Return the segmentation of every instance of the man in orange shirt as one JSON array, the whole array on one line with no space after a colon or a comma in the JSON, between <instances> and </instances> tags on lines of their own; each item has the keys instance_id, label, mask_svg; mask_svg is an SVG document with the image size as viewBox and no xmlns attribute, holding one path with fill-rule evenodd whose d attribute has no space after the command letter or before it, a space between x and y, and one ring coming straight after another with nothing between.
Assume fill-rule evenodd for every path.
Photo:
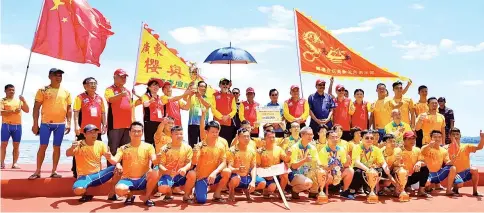
<instances>
[{"instance_id":1,"label":"man in orange shirt","mask_svg":"<svg viewBox=\"0 0 484 213\"><path fill-rule=\"evenodd\" d=\"M429 108L427 101L428 90L427 86L423 85L420 85L418 89L419 99L418 103L415 103L415 115L417 118L420 114L428 112ZM423 134L422 130L417 130L416 133L417 138L416 139L416 146L418 147L422 147Z\"/></svg>"},{"instance_id":2,"label":"man in orange shirt","mask_svg":"<svg viewBox=\"0 0 484 213\"><path fill-rule=\"evenodd\" d=\"M246 93L247 101L242 102L239 109L239 113L240 121L242 121L246 120L250 122L252 128L250 136L255 138L259 137L259 125L257 122L257 108L260 104L254 101L255 93L254 88L250 87L246 89Z\"/></svg>"},{"instance_id":3,"label":"man in orange shirt","mask_svg":"<svg viewBox=\"0 0 484 213\"><path fill-rule=\"evenodd\" d=\"M401 113L402 117L402 121L409 124L413 130L414 126L415 128L415 113L414 108L415 106L413 101L411 98L403 97L404 93L403 86L402 82L398 81L392 84L392 85L394 93L394 97L390 104L391 109L399 109Z\"/></svg>"},{"instance_id":4,"label":"man in orange shirt","mask_svg":"<svg viewBox=\"0 0 484 213\"><path fill-rule=\"evenodd\" d=\"M390 100L391 99L387 98L388 92L386 88L386 85L380 82L377 86L376 91L378 95L378 99L374 102L372 103L371 107L370 124L370 128L373 128L378 130L379 135L379 139L382 139L385 133L384 126L391 122L391 112L390 103L389 105Z\"/></svg>"},{"instance_id":5,"label":"man in orange shirt","mask_svg":"<svg viewBox=\"0 0 484 213\"><path fill-rule=\"evenodd\" d=\"M62 79L64 71L52 67L49 72L50 85L43 87L37 91L33 111L33 121L32 132L36 135L40 135L40 146L37 155L37 169L29 178L29 180L40 178L40 172L45 156L45 152L48 146L51 134L53 133L53 150L53 164L51 178L61 178L62 176L56 173L57 168L60 157L60 147L65 134L66 136L70 131L71 119L72 115L71 106L71 98L70 93L61 86ZM41 124L39 128L39 109L42 108L41 114Z\"/></svg>"},{"instance_id":6,"label":"man in orange shirt","mask_svg":"<svg viewBox=\"0 0 484 213\"><path fill-rule=\"evenodd\" d=\"M25 100L23 96L19 96L19 100L14 98L15 92L15 87L11 84L7 84L5 88L6 97L0 100L0 109L2 118L1 137L1 169L5 168L4 160L5 160L7 145L11 136L13 143L13 162L11 168L14 169L19 169L21 168L17 165L17 161L19 156L19 146L21 139L22 134L21 115L21 110L28 114L29 110L29 107Z\"/></svg>"},{"instance_id":7,"label":"man in orange shirt","mask_svg":"<svg viewBox=\"0 0 484 213\"><path fill-rule=\"evenodd\" d=\"M86 139L84 135L80 130L84 128L87 124L92 124L101 127L101 130L98 135L97 140L102 141L101 134L105 134L106 130L106 121L105 112L104 101L101 96L96 93L97 85L97 81L94 77L89 77L83 80L83 84L85 91L77 96L75 99L73 109L74 107L74 123L76 136L76 140L81 140ZM73 176L77 179L76 161L74 156L71 170L73 171Z\"/></svg>"},{"instance_id":8,"label":"man in orange shirt","mask_svg":"<svg viewBox=\"0 0 484 213\"><path fill-rule=\"evenodd\" d=\"M428 112L419 115L417 120L417 124L415 128L417 131L422 129L423 135L423 142L422 140L423 145L428 144L431 140L430 134L433 130L437 130L443 133L443 137L442 141L438 141L443 145L445 145L445 140L446 136L445 131L445 117L441 114L437 112L438 104L436 97L430 97L427 102L429 107Z\"/></svg>"},{"instance_id":9,"label":"man in orange shirt","mask_svg":"<svg viewBox=\"0 0 484 213\"><path fill-rule=\"evenodd\" d=\"M290 99L285 101L283 111L284 118L286 119L286 127L288 130L291 126L291 122L295 122L299 123L300 127L302 128L306 126L306 121L310 111L308 101L302 98L300 98L299 88L300 87L296 85L292 85L290 89L291 98Z\"/></svg>"},{"instance_id":10,"label":"man in orange shirt","mask_svg":"<svg viewBox=\"0 0 484 213\"><path fill-rule=\"evenodd\" d=\"M236 101L234 95L230 93L229 86L230 88L231 83L228 79L223 78L219 81L219 85L221 90L214 93L213 95L213 99L211 104L211 108L214 120L220 123L221 127L220 132L220 136L224 138L227 141L232 141L234 137L234 124L232 119L235 115L237 111Z\"/></svg>"},{"instance_id":11,"label":"man in orange shirt","mask_svg":"<svg viewBox=\"0 0 484 213\"><path fill-rule=\"evenodd\" d=\"M133 120L133 111L131 95L130 91L124 87L128 74L122 69L117 69L114 73L114 84L105 90L105 98L108 103L107 127L108 141L108 147L110 148L110 152L114 155L116 154L118 148L124 145L129 143L129 128ZM107 165L110 165L109 161Z\"/></svg>"},{"instance_id":12,"label":"man in orange shirt","mask_svg":"<svg viewBox=\"0 0 484 213\"><path fill-rule=\"evenodd\" d=\"M427 182L429 174L429 170L425 164L423 160L423 155L422 157L420 148L414 146L416 142L416 137L413 131L408 131L403 134L403 145L400 160L401 158L401 162L396 162L400 166L406 169L408 173L408 178L406 186L407 188L416 183L420 183L419 184L418 196L430 198L431 196L425 192L425 186Z\"/></svg>"},{"instance_id":13,"label":"man in orange shirt","mask_svg":"<svg viewBox=\"0 0 484 213\"><path fill-rule=\"evenodd\" d=\"M335 103L335 107L333 110L334 121L334 125L338 124L341 125L343 132L341 139L348 141L352 139L350 132L350 129L351 117L355 111L355 108L351 99L345 97L344 95L345 87L340 84L336 86L337 96L334 101Z\"/></svg>"},{"instance_id":14,"label":"man in orange shirt","mask_svg":"<svg viewBox=\"0 0 484 213\"><path fill-rule=\"evenodd\" d=\"M458 153L449 153L451 159L454 163L457 173L456 179L462 179L462 184L455 184L453 190L454 193L459 194L458 189L462 187L464 182L471 181L472 179L473 191L473 196L481 197L482 195L477 190L478 185L479 181L479 173L477 168L470 166L470 154L482 149L483 149L484 145L484 133L481 129L480 134L480 143L476 146L469 144L461 144L460 142L461 136L459 128L452 128L450 131L450 138L452 143L459 148Z\"/></svg>"}]
</instances>

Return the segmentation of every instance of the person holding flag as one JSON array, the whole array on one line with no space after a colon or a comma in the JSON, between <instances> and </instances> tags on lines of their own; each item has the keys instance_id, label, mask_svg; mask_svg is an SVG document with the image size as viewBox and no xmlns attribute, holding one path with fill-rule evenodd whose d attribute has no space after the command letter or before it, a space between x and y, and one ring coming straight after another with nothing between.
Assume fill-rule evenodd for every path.
<instances>
[{"instance_id":1,"label":"person holding flag","mask_svg":"<svg viewBox=\"0 0 484 213\"><path fill-rule=\"evenodd\" d=\"M97 140L102 141L101 134L105 134L107 130L106 121L104 102L101 96L96 93L97 85L97 81L94 77L89 77L83 80L83 84L85 91L77 96L75 99L73 107L74 109L74 124L75 128L76 140L81 140L85 139L84 132L81 132L81 128L82 129L89 124L101 127L98 135ZM72 166L73 175L76 179L77 176L76 163L75 156L74 155Z\"/></svg>"}]
</instances>

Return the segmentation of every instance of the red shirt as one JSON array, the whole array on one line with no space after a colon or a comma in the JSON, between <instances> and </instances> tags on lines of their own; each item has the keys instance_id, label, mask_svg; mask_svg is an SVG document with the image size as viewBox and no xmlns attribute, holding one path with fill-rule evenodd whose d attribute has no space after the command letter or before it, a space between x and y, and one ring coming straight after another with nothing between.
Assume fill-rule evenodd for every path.
<instances>
[{"instance_id":1,"label":"red shirt","mask_svg":"<svg viewBox=\"0 0 484 213\"><path fill-rule=\"evenodd\" d=\"M352 114L351 127L358 127L363 130L368 128L368 103L365 101L364 101L360 104L358 104L355 100L354 105L355 107L355 111L353 115Z\"/></svg>"},{"instance_id":2,"label":"red shirt","mask_svg":"<svg viewBox=\"0 0 484 213\"><path fill-rule=\"evenodd\" d=\"M179 101L173 101L169 100L167 104L166 102L166 115L173 118L174 119L174 123L176 126L180 126L182 125L181 120L180 106Z\"/></svg>"},{"instance_id":3,"label":"red shirt","mask_svg":"<svg viewBox=\"0 0 484 213\"><path fill-rule=\"evenodd\" d=\"M305 99L302 99L302 98L297 101L295 101L292 99L287 100L286 102L288 106L289 112L289 114L296 118L299 118L304 112L304 107Z\"/></svg>"},{"instance_id":4,"label":"red shirt","mask_svg":"<svg viewBox=\"0 0 484 213\"><path fill-rule=\"evenodd\" d=\"M79 109L81 116L81 126L80 124L81 131L86 125L91 124L95 125L99 128L101 128L102 118L102 112L104 112L103 105L102 101L103 102L102 98L98 95L97 94L92 98L88 95L86 93L82 93L78 95L78 97L81 102L80 111Z\"/></svg>"},{"instance_id":5,"label":"red shirt","mask_svg":"<svg viewBox=\"0 0 484 213\"><path fill-rule=\"evenodd\" d=\"M333 116L334 124L338 124L341 125L344 131L349 131L350 129L350 122L351 118L349 113L349 109L351 101L349 98L345 98L339 102L337 97L334 100L336 106L333 111Z\"/></svg>"},{"instance_id":6,"label":"red shirt","mask_svg":"<svg viewBox=\"0 0 484 213\"><path fill-rule=\"evenodd\" d=\"M129 128L132 122L132 114L133 112L131 100L131 94L126 88L122 87L117 87L116 85L112 85L106 89L106 100L109 102L108 118L108 129L116 129ZM109 101L110 98L123 92L124 90L127 94L127 95L112 102Z\"/></svg>"},{"instance_id":7,"label":"red shirt","mask_svg":"<svg viewBox=\"0 0 484 213\"><path fill-rule=\"evenodd\" d=\"M227 115L231 113L232 111L232 104L234 97L232 94L228 93L223 93L219 91L218 91L213 94L213 95L215 99L216 107L217 111L218 111L223 115ZM232 124L232 119L227 119L229 120L225 121L218 119L214 116L214 120L218 121L221 125L227 126L231 126Z\"/></svg>"},{"instance_id":8,"label":"red shirt","mask_svg":"<svg viewBox=\"0 0 484 213\"><path fill-rule=\"evenodd\" d=\"M251 133L259 133L259 128L255 128L256 127L257 117L257 107L260 105L256 102L253 102L251 105L248 101L244 101L243 103L242 101L241 107L244 107L244 119L250 122L251 126L254 127Z\"/></svg>"}]
</instances>

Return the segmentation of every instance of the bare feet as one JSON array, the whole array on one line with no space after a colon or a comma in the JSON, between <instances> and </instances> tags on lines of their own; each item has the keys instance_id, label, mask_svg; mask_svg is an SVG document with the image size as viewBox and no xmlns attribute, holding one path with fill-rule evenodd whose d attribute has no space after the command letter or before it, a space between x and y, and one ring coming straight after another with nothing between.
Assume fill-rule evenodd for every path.
<instances>
[{"instance_id":1,"label":"bare feet","mask_svg":"<svg viewBox=\"0 0 484 213\"><path fill-rule=\"evenodd\" d=\"M235 190L234 189L230 189L229 192L229 194L228 201L233 202L235 201Z\"/></svg>"},{"instance_id":2,"label":"bare feet","mask_svg":"<svg viewBox=\"0 0 484 213\"><path fill-rule=\"evenodd\" d=\"M244 192L246 196L247 201L252 201L255 199L252 198L250 194L252 193L248 192L250 191L246 189L245 191L244 189Z\"/></svg>"}]
</instances>

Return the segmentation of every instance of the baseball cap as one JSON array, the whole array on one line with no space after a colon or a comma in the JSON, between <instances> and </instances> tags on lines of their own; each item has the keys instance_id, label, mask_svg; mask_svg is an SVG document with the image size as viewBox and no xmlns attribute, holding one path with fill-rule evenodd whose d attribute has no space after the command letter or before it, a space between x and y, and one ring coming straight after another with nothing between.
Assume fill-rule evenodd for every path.
<instances>
[{"instance_id":1,"label":"baseball cap","mask_svg":"<svg viewBox=\"0 0 484 213\"><path fill-rule=\"evenodd\" d=\"M323 84L321 83L325 84L326 82L326 81L322 79L318 79L316 82L316 85Z\"/></svg>"},{"instance_id":2,"label":"baseball cap","mask_svg":"<svg viewBox=\"0 0 484 213\"><path fill-rule=\"evenodd\" d=\"M415 138L416 137L414 132L412 131L407 131L403 134L403 138L405 139L410 138Z\"/></svg>"},{"instance_id":3,"label":"baseball cap","mask_svg":"<svg viewBox=\"0 0 484 213\"><path fill-rule=\"evenodd\" d=\"M128 76L128 74L122 69L118 69L114 72L114 76Z\"/></svg>"},{"instance_id":4,"label":"baseball cap","mask_svg":"<svg viewBox=\"0 0 484 213\"><path fill-rule=\"evenodd\" d=\"M252 87L248 87L246 90L246 93L255 93L255 91Z\"/></svg>"},{"instance_id":5,"label":"baseball cap","mask_svg":"<svg viewBox=\"0 0 484 213\"><path fill-rule=\"evenodd\" d=\"M301 88L297 85L292 85L290 88L291 91L296 88L298 89Z\"/></svg>"},{"instance_id":6,"label":"baseball cap","mask_svg":"<svg viewBox=\"0 0 484 213\"><path fill-rule=\"evenodd\" d=\"M64 74L64 71L60 69L55 68L51 68L49 71L49 74L55 73L59 73Z\"/></svg>"},{"instance_id":7,"label":"baseball cap","mask_svg":"<svg viewBox=\"0 0 484 213\"><path fill-rule=\"evenodd\" d=\"M98 127L96 127L96 126L92 124L89 124L85 126L83 130L85 134L86 133L90 131L94 131L93 130L99 131Z\"/></svg>"},{"instance_id":8,"label":"baseball cap","mask_svg":"<svg viewBox=\"0 0 484 213\"><path fill-rule=\"evenodd\" d=\"M439 97L438 100L438 102L446 102L446 99L443 97Z\"/></svg>"},{"instance_id":9,"label":"baseball cap","mask_svg":"<svg viewBox=\"0 0 484 213\"><path fill-rule=\"evenodd\" d=\"M230 80L226 78L222 78L221 80L220 78L219 84L223 82L227 82L230 83Z\"/></svg>"},{"instance_id":10,"label":"baseball cap","mask_svg":"<svg viewBox=\"0 0 484 213\"><path fill-rule=\"evenodd\" d=\"M160 87L164 86L164 83L166 83L162 80L158 78L150 78L147 83L148 86L151 82L157 82L157 83Z\"/></svg>"},{"instance_id":11,"label":"baseball cap","mask_svg":"<svg viewBox=\"0 0 484 213\"><path fill-rule=\"evenodd\" d=\"M344 85L340 84L339 83L336 87L336 90L339 91L341 89L345 89Z\"/></svg>"}]
</instances>

